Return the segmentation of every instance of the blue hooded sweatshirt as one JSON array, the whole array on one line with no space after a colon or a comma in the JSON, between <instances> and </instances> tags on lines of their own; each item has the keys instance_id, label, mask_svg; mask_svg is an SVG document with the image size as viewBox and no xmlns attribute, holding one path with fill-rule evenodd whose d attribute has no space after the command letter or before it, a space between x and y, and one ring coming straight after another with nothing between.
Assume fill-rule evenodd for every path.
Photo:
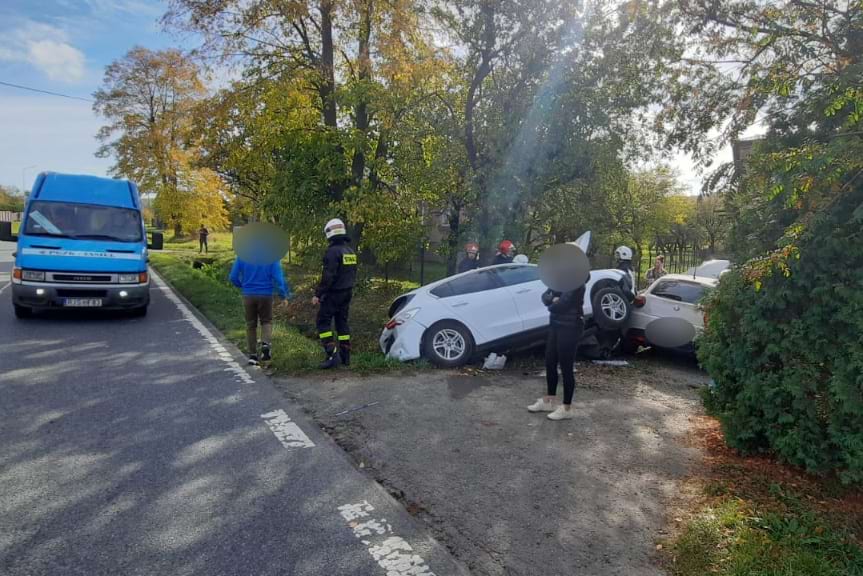
<instances>
[{"instance_id":1,"label":"blue hooded sweatshirt","mask_svg":"<svg viewBox=\"0 0 863 576\"><path fill-rule=\"evenodd\" d=\"M279 295L284 299L291 295L291 291L285 280L280 262L276 261L271 264L254 264L243 261L237 258L234 263L229 278L232 284L240 288L244 296L272 296L274 287L278 288Z\"/></svg>"}]
</instances>

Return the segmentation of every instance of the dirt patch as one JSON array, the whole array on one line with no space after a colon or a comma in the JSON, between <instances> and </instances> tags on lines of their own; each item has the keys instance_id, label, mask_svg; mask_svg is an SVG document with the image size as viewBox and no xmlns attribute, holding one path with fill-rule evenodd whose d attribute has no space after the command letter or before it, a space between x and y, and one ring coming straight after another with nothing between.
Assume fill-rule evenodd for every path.
<instances>
[{"instance_id":1,"label":"dirt patch","mask_svg":"<svg viewBox=\"0 0 863 576\"><path fill-rule=\"evenodd\" d=\"M413 375L361 378L339 374L305 380L279 380L278 387L300 404L353 456L359 466L371 474L432 530L476 575L660 575L656 545L664 539L667 507L680 496L681 481L701 462L699 448L684 443L700 407L697 389L706 385L708 377L685 363L659 358L638 359L629 367L610 367L578 363L575 420L554 423L524 408L543 393L544 379L539 372L507 371L501 373L429 371ZM335 414L377 402L339 417Z\"/></svg>"}]
</instances>

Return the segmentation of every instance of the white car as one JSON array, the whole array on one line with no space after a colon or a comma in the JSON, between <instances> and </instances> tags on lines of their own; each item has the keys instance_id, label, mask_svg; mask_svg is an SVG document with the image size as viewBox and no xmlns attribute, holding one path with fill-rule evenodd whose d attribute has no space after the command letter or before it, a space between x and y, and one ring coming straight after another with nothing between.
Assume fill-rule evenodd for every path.
<instances>
[{"instance_id":1,"label":"white car","mask_svg":"<svg viewBox=\"0 0 863 576\"><path fill-rule=\"evenodd\" d=\"M663 318L679 318L691 324L697 337L703 330L703 313L698 303L707 291L715 287L719 278L676 274L669 274L659 278L635 298L628 324L624 331L624 348L633 351L639 346L649 346L653 344L647 340L647 326L654 321ZM684 351L693 351L693 341L679 348Z\"/></svg>"},{"instance_id":2,"label":"white car","mask_svg":"<svg viewBox=\"0 0 863 576\"><path fill-rule=\"evenodd\" d=\"M503 350L522 344L526 345L544 338L549 324L549 314L540 297L547 288L539 278L539 268L532 264L504 264L465 272L422 287L396 298L389 310L389 319L380 337L381 350L389 357L404 361L425 358L439 366L449 367L465 365L479 352ZM592 270L587 286L584 307L586 343L611 349L617 344L621 330L628 319L634 294L625 294L623 286L631 286L631 274L618 270ZM585 252L590 238L588 232L576 242ZM605 339L605 333L613 336ZM629 283L624 279L629 275Z\"/></svg>"},{"instance_id":3,"label":"white car","mask_svg":"<svg viewBox=\"0 0 863 576\"><path fill-rule=\"evenodd\" d=\"M730 268L731 264L730 260L717 260L707 260L703 262L698 266L689 268L685 275L712 278L717 279Z\"/></svg>"}]
</instances>

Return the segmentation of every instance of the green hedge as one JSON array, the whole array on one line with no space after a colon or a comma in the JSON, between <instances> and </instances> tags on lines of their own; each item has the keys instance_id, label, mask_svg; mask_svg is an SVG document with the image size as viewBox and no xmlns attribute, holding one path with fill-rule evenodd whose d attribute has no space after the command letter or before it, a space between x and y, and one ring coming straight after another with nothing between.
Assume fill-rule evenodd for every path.
<instances>
[{"instance_id":1,"label":"green hedge","mask_svg":"<svg viewBox=\"0 0 863 576\"><path fill-rule=\"evenodd\" d=\"M812 222L797 244L798 252L789 248L726 275L707 301L708 326L699 343L699 358L716 383L707 396L707 407L722 420L728 444L744 452L771 451L786 461L817 473L837 472L845 483L863 483L863 190L851 193Z\"/></svg>"}]
</instances>

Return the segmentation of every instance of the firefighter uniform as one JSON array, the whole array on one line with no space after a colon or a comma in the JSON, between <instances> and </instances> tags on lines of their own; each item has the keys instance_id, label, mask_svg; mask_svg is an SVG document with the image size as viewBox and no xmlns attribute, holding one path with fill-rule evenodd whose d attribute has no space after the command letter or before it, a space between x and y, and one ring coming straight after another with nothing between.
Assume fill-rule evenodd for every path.
<instances>
[{"instance_id":1,"label":"firefighter uniform","mask_svg":"<svg viewBox=\"0 0 863 576\"><path fill-rule=\"evenodd\" d=\"M316 325L321 343L325 350L326 358L321 368L330 368L336 365L336 335L338 343L338 351L343 365L350 365L351 338L348 320L353 288L355 284L357 271L357 255L349 245L347 235L337 235L330 238L330 244L324 256L321 280L315 294L320 302ZM333 320L335 320L336 333L333 332Z\"/></svg>"}]
</instances>

